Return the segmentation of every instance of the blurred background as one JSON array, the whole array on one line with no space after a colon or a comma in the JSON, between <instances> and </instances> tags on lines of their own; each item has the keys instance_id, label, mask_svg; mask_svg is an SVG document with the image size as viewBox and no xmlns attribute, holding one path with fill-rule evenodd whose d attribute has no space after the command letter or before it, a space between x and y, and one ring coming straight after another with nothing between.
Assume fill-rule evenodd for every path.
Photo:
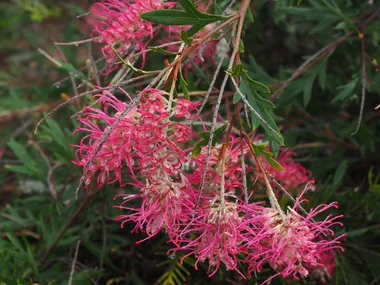
<instances>
[{"instance_id":1,"label":"blurred background","mask_svg":"<svg viewBox=\"0 0 380 285\"><path fill-rule=\"evenodd\" d=\"M54 42L71 42L90 39L94 19L86 14L92 5L92 1L4 0L0 2L0 233L0 284L136 284L260 284L274 272L268 267L264 268L257 279L243 280L234 273L222 270L210 280L206 275L207 267L203 264L198 271L193 269L193 260L187 258L183 265L179 263L180 256L166 256L168 247L164 234L136 246L143 235L129 233L134 225L127 225L123 230L115 220L120 210L112 209L114 195L123 190L117 187L90 188L82 192L78 200L73 197L82 170L70 162L74 159L74 149L69 145L78 143L80 137L71 133L79 124L71 117L92 99L87 98L64 107L43 123L38 133L34 135L34 128L43 115L78 92L86 91L86 87L72 88L89 77L92 62L96 62L100 68L104 66L99 45L91 43L57 46ZM251 1L255 21L246 27L243 60L252 77L267 84L275 94L309 57L329 45L328 51L315 56L315 60L287 85L278 97L273 99L276 105L276 120L285 138L285 144L297 154L295 161L310 170L317 182L315 192L308 193L309 207L338 200L340 206L333 214L344 214L344 227L337 229L337 235L346 232L347 236L343 243L344 253L337 252L329 265L332 272L321 272L300 280L275 278L271 284L380 284L380 122L380 110L375 109L380 103L380 72L380 1L355 0L317 1L260 1ZM363 82L363 60L366 74L366 93L362 124L356 135L351 135L358 122ZM109 78L101 77L102 84L109 83ZM207 76L198 70L193 76ZM73 263L76 272L71 276ZM204 88L200 82L197 88Z\"/></svg>"}]
</instances>

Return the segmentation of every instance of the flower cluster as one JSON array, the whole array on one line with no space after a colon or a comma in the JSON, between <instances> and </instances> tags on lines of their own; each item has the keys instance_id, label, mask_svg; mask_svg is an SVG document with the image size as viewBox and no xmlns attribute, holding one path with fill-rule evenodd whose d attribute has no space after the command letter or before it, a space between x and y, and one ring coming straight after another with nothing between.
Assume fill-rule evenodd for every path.
<instances>
[{"instance_id":1,"label":"flower cluster","mask_svg":"<svg viewBox=\"0 0 380 285\"><path fill-rule=\"evenodd\" d=\"M336 203L332 203L327 205L321 205L311 210L306 217L301 216L297 211L298 202L294 207L285 212L280 209L270 208L265 208L260 215L261 219L254 218L253 221L260 229L253 232L250 241L259 250L248 253L247 262L250 264L248 269L261 271L263 263L269 263L272 268L278 271L277 275L273 276L281 275L284 277L292 276L297 279L297 275L306 276L309 274L308 269L321 266L325 253L336 248L342 249L339 245L342 236L331 240L323 238L323 236L331 236L335 233L330 228L335 225L343 225L337 221L341 216L334 217L330 215L324 220L319 222L312 220L315 216L332 207L337 207Z\"/></svg>"},{"instance_id":2,"label":"flower cluster","mask_svg":"<svg viewBox=\"0 0 380 285\"><path fill-rule=\"evenodd\" d=\"M174 100L174 106L171 113L166 111L168 103L164 96L164 92L156 89L148 89L142 92L142 102L124 118L117 125L112 131L93 161L89 170L86 174L85 185L89 184L92 176L98 173L98 185L103 185L106 181L110 184L116 181L122 184L123 168L127 168L134 179L133 185L141 189L139 194L123 194L124 201L119 208L131 210L132 214L120 216L118 220L133 221L137 224L136 229L145 227L148 234L152 236L161 230L163 226L167 228L174 227L181 212L178 200L185 201L188 195L189 184L182 173L182 167L188 161L187 154L179 147L195 135L189 126L173 120L173 116L177 119L185 118L189 119L197 117L197 104L184 99ZM112 126L127 106L106 90L103 94L97 95L99 102L104 105L104 111L90 107L85 107L84 117L78 120L86 127L81 127L76 130L89 132L82 140L76 153L77 159L74 163L84 167L90 162L104 133ZM142 199L141 208L133 209L123 205L134 199ZM102 122L105 126L102 130L95 122ZM137 175L143 178L138 180Z\"/></svg>"},{"instance_id":3,"label":"flower cluster","mask_svg":"<svg viewBox=\"0 0 380 285\"><path fill-rule=\"evenodd\" d=\"M102 49L104 57L107 59L107 63L110 67L106 70L110 71L114 69L113 64L115 59L115 55L111 47L113 47L120 56L125 56L132 47L135 50L144 49L144 38L153 35L154 30L151 22L142 20L139 15L145 12L162 9L171 8L175 6L176 2L165 2L161 0L151 0L147 1L141 0L134 0L133 2L126 0L107 0L100 3L95 3L92 8L92 14L97 17L102 21L95 25L92 35L95 41L106 44Z\"/></svg>"},{"instance_id":4,"label":"flower cluster","mask_svg":"<svg viewBox=\"0 0 380 285\"><path fill-rule=\"evenodd\" d=\"M181 119L194 119L198 117L196 104L184 99L174 99L174 107L169 108L164 92L156 89L145 90L142 102L113 129L107 142L101 150L88 174L89 178L98 172L98 183L121 181L121 169L125 166L134 178L134 182L129 184L139 189L139 193L121 194L117 196L123 198L121 205L115 207L125 211L117 219L123 223L130 222L136 223L133 231L143 230L149 239L163 229L168 233L169 240L176 246L168 252L184 252L184 258L193 255L196 259L195 268L201 262L209 261L209 276L214 275L223 263L227 270L234 270L245 277L238 268L239 264L248 264L248 272L260 271L266 263L278 271L277 275L298 277L297 275L307 276L309 269L322 265L324 254L340 247L338 242L341 237L331 240L324 239L324 235L333 235L331 227L340 223L335 221L341 216L334 217L330 216L319 222L313 220L315 216L332 207L336 207L336 203L321 205L314 209L305 217L296 212L302 201L298 200L286 213L272 205L268 207L261 203L249 203L241 199L244 191L241 157L241 147L245 156L248 148L244 142L231 136L228 142L213 147L207 161L207 146L203 147L199 155L190 159L190 151L182 148L194 135L193 131L186 125L176 120ZM105 112L88 107L81 122L88 128L79 128L90 133L77 148L78 164L84 167L91 157L99 139L103 133L118 117L127 106L108 92L104 92L100 97L100 102L105 106ZM100 121L106 124L103 130L91 120ZM202 193L198 192L203 180ZM246 170L250 171L249 165L245 165ZM109 178L113 171L115 178ZM138 201L137 205L131 201Z\"/></svg>"},{"instance_id":5,"label":"flower cluster","mask_svg":"<svg viewBox=\"0 0 380 285\"><path fill-rule=\"evenodd\" d=\"M123 200L115 207L123 212L117 218L122 226L129 222L134 224L133 232L144 231L148 240L164 229L174 247L168 253L183 253L182 259L191 256L196 259L195 268L202 262L209 262L208 276L214 275L221 266L237 272L246 279L239 266L247 266L249 274L261 270L266 264L278 272L264 283L277 276L290 277L307 276L310 272L322 278L323 274L315 269L327 268L330 275L333 267L326 265L326 256L333 254L335 248L342 249L339 245L341 237L329 239L334 233L331 227L342 224L337 221L341 216L328 216L322 220L315 220L316 216L332 208L337 207L336 203L318 205L303 217L299 212L300 204L307 200L301 200L305 190L299 196L293 206L285 211L279 206L264 169L270 170L271 175L287 189L299 189L311 179L311 173L292 159L296 155L289 149L281 150L278 160L285 170L271 169L269 163L262 157L255 157L248 138L233 136L230 127L221 144L214 142L208 146L202 146L199 154L193 153L189 143L197 136L190 122L200 119L198 108L200 104L180 97L175 91L178 69L182 69L180 61L175 67L168 65L167 69L171 68L155 86L164 86L165 91L172 81L172 87L169 94L160 89L146 88L141 92L141 100L130 106L107 90L94 96L103 108L85 107L82 118L78 119L81 125L76 131L87 132L77 147L75 163L84 169L85 185L89 185L95 177L99 186L116 183L131 190L115 197ZM144 38L153 34L153 24L143 20L138 16L144 12L174 7L177 3L158 0L136 1L107 0L94 5L93 14L104 19L95 28L93 36L98 41L104 43L103 53L110 65L114 64L115 52L125 57L130 49L138 50L144 48ZM197 64L202 63L198 54L204 46L205 56L212 58L217 48L210 38L204 45L195 46L188 55ZM264 202L254 202L254 181L257 177L263 182L269 195L269 206ZM192 39L196 41L214 27L207 26ZM165 31L178 32L184 27L170 27ZM127 92L119 88L128 100L133 101ZM250 156L249 164L245 162L244 156ZM186 73L188 62L184 61L183 66ZM174 47L168 47L173 51L180 51Z\"/></svg>"}]
</instances>

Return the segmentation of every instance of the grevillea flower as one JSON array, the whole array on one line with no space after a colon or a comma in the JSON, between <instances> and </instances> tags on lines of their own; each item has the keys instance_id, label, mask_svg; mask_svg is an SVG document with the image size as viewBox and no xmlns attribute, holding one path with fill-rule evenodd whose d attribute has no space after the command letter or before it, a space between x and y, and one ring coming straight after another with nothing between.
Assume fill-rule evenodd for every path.
<instances>
[{"instance_id":1,"label":"grevillea flower","mask_svg":"<svg viewBox=\"0 0 380 285\"><path fill-rule=\"evenodd\" d=\"M335 252L332 250L324 252L319 256L321 257L320 264L322 265L307 269L311 272L312 277L317 280L322 284L327 284L328 282L332 277L334 272L335 266Z\"/></svg>"},{"instance_id":2,"label":"grevillea flower","mask_svg":"<svg viewBox=\"0 0 380 285\"><path fill-rule=\"evenodd\" d=\"M111 132L108 138L96 156L86 176L85 184L88 185L92 176L98 172L98 184L102 186L108 178L108 183L119 181L122 185L122 168L127 168L135 181L132 185L140 189L140 193L117 195L125 200L117 207L128 212L118 217L123 223L130 221L136 222L135 230L144 228L150 238L164 228L170 233L178 229L180 216L183 208L193 208L192 188L191 184L182 171L183 166L188 160L188 154L180 147L195 135L190 128L178 121L172 121L171 118L181 119L186 118L187 120L197 118L196 108L198 104L190 102L184 99L175 99L172 109L168 110L168 100L164 98L165 92L155 89L146 89L142 95L142 101L124 118L123 118ZM85 108L84 118L78 120L87 127L81 127L76 131L85 131L89 132L78 147L76 164L85 167L94 155L99 142L105 131L113 125L127 105L108 92L99 95L95 95L104 106L104 111L89 107ZM131 200L141 199L140 207L131 207ZM106 124L103 130L97 123Z\"/></svg>"},{"instance_id":3,"label":"grevillea flower","mask_svg":"<svg viewBox=\"0 0 380 285\"><path fill-rule=\"evenodd\" d=\"M225 265L227 270L235 270L245 278L245 277L237 268L238 262L237 255L242 252L243 239L241 223L242 218L239 215L237 203L233 202L227 201L219 196L211 200L206 199L198 206L193 214L193 218L187 222L182 231L177 232L174 242L177 246L172 252L182 251L186 252L185 258L193 254L197 260L194 267L198 270L198 263L208 260L210 277L217 272L221 263Z\"/></svg>"},{"instance_id":4,"label":"grevillea flower","mask_svg":"<svg viewBox=\"0 0 380 285\"><path fill-rule=\"evenodd\" d=\"M240 144L240 140L230 136L229 146L225 150L224 158L225 166L224 164L225 188L229 190L225 192L235 194L238 189L238 194L242 194L244 190L242 165L240 157L241 153ZM212 148L208 161L208 165L206 172L203 192L207 194L212 193L220 193L218 192L221 182L221 175L216 170L220 161L220 156L221 146L216 146ZM203 147L199 155L192 158L191 163L193 172L188 175L193 184L200 185L202 178L206 161L207 147ZM250 169L249 166L245 163L247 173ZM244 143L244 153L248 152L245 144Z\"/></svg>"},{"instance_id":5,"label":"grevillea flower","mask_svg":"<svg viewBox=\"0 0 380 285\"><path fill-rule=\"evenodd\" d=\"M200 199L199 205L194 201L197 207L189 211L184 211L187 215L187 220L185 218L182 226L183 230L177 232L175 238L171 241L178 247L172 250L174 252L181 251L185 251L187 256L194 255L197 260L194 267L198 269L198 263L208 261L209 267L209 276L215 275L221 263L225 265L227 270L234 270L246 278L238 269L238 260L237 255L241 253L244 242L244 238L243 234L246 229L242 223L242 215L245 213L239 212L239 199L234 195L237 189L243 190L243 186L241 164L239 157L241 153L240 144L238 139L231 138L231 141L227 147L217 146L212 148L206 173L205 181ZM202 178L203 171L206 160L207 147L203 147L200 154L191 161L193 173L187 175L194 186L195 189L199 188ZM222 150L223 158L218 157Z\"/></svg>"},{"instance_id":6,"label":"grevillea flower","mask_svg":"<svg viewBox=\"0 0 380 285\"><path fill-rule=\"evenodd\" d=\"M172 2L165 2L161 0L136 0L132 1L124 0L106 0L101 3L95 3L92 8L93 15L102 19L102 21L95 25L92 35L95 41L100 42L105 44L102 50L104 56L107 60L107 64L111 66L106 71L112 71L115 56L111 46L115 49L118 54L125 56L131 47L135 50L144 49L144 38L153 35L153 28L152 23L144 20L139 17L141 13L157 10L175 7L176 3Z\"/></svg>"},{"instance_id":7,"label":"grevillea flower","mask_svg":"<svg viewBox=\"0 0 380 285\"><path fill-rule=\"evenodd\" d=\"M297 279L297 275L307 276L309 273L308 268L311 268L322 265L322 258L325 253L338 248L344 250L339 246L342 236L329 240L324 236L333 236L335 232L330 228L335 225L343 225L337 221L341 216L334 217L330 215L322 221L316 221L312 218L332 207L337 207L337 203L326 204L320 205L310 211L306 217L302 216L296 211L302 201L298 199L293 208L289 208L286 212L272 208L265 208L260 218L254 218L256 230L252 232L252 237L249 243L253 247L246 260L250 264L249 270L261 270L264 263L268 262L272 268L279 272L266 281L266 282L278 275L285 277L292 276ZM263 223L257 229L257 223L258 220Z\"/></svg>"}]
</instances>

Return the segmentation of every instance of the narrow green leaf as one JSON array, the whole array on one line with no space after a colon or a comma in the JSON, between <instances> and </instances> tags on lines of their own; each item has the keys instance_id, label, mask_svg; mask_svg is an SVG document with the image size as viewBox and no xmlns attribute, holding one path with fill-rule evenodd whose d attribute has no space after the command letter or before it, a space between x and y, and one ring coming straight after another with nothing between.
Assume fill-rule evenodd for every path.
<instances>
[{"instance_id":1,"label":"narrow green leaf","mask_svg":"<svg viewBox=\"0 0 380 285\"><path fill-rule=\"evenodd\" d=\"M303 103L304 107L306 107L310 101L312 94L312 90L313 86L316 76L317 75L313 73L307 77L303 90Z\"/></svg>"},{"instance_id":2,"label":"narrow green leaf","mask_svg":"<svg viewBox=\"0 0 380 285\"><path fill-rule=\"evenodd\" d=\"M253 89L259 92L262 92L267 94L271 93L269 88L264 84L255 80L254 80L246 74L244 75L245 79L252 85Z\"/></svg>"},{"instance_id":3,"label":"narrow green leaf","mask_svg":"<svg viewBox=\"0 0 380 285\"><path fill-rule=\"evenodd\" d=\"M148 46L147 48L150 50L155 51L153 52L158 52L171 55L176 55L179 53L175 52L171 52L160 47L156 47L152 46L153 47Z\"/></svg>"},{"instance_id":4,"label":"narrow green leaf","mask_svg":"<svg viewBox=\"0 0 380 285\"><path fill-rule=\"evenodd\" d=\"M241 96L236 92L233 97L233 104L235 104L241 100Z\"/></svg>"},{"instance_id":5,"label":"narrow green leaf","mask_svg":"<svg viewBox=\"0 0 380 285\"><path fill-rule=\"evenodd\" d=\"M257 144L252 144L253 147L257 156L263 156L272 167L277 169L281 170L285 169L274 159L273 158L273 153L271 152L265 151L266 147L266 145L265 144L255 145Z\"/></svg>"},{"instance_id":6,"label":"narrow green leaf","mask_svg":"<svg viewBox=\"0 0 380 285\"><path fill-rule=\"evenodd\" d=\"M217 21L224 18L228 18L217 15L212 14L204 13L200 11L195 7L191 1L187 0L179 0L179 2L184 9L188 12L188 14L195 18L214 21Z\"/></svg>"},{"instance_id":7,"label":"narrow green leaf","mask_svg":"<svg viewBox=\"0 0 380 285\"><path fill-rule=\"evenodd\" d=\"M192 155L193 157L197 157L200 154L202 146L204 146L208 145L208 141L210 137L210 132L201 132L203 133L199 133L199 136L204 139L193 146ZM227 126L228 125L223 125L222 127L218 128L214 131L213 142L212 140L212 145L215 145L216 143L216 142L220 136L225 130Z\"/></svg>"},{"instance_id":8,"label":"narrow green leaf","mask_svg":"<svg viewBox=\"0 0 380 285\"><path fill-rule=\"evenodd\" d=\"M202 22L201 20L195 17L194 17L187 12L180 10L171 9L168 9L164 10L157 10L140 14L140 18L141 18L150 22L166 25L194 25L199 23Z\"/></svg>"},{"instance_id":9,"label":"narrow green leaf","mask_svg":"<svg viewBox=\"0 0 380 285\"><path fill-rule=\"evenodd\" d=\"M346 100L353 92L358 82L358 79L354 79L346 85L342 86L343 90L331 101L331 103L335 103L337 102Z\"/></svg>"},{"instance_id":10,"label":"narrow green leaf","mask_svg":"<svg viewBox=\"0 0 380 285\"><path fill-rule=\"evenodd\" d=\"M141 74L148 74L151 73L140 69L135 68L129 61L125 61L117 52L114 48L114 47L111 46L111 48L114 53L119 60L125 65L131 69L135 72Z\"/></svg>"},{"instance_id":11,"label":"narrow green leaf","mask_svg":"<svg viewBox=\"0 0 380 285\"><path fill-rule=\"evenodd\" d=\"M348 167L348 164L346 160L340 164L335 173L333 179L333 186L337 187L338 186L341 184L344 178L346 171Z\"/></svg>"},{"instance_id":12,"label":"narrow green leaf","mask_svg":"<svg viewBox=\"0 0 380 285\"><path fill-rule=\"evenodd\" d=\"M181 39L185 44L190 45L192 44L193 39L189 37L189 36L186 30L182 30L180 36Z\"/></svg>"},{"instance_id":13,"label":"narrow green leaf","mask_svg":"<svg viewBox=\"0 0 380 285\"><path fill-rule=\"evenodd\" d=\"M182 70L180 69L179 73L180 77L179 83L180 87L184 94L184 97L188 100L190 101L190 98L189 93L187 87L187 83L184 78L182 74Z\"/></svg>"},{"instance_id":14,"label":"narrow green leaf","mask_svg":"<svg viewBox=\"0 0 380 285\"><path fill-rule=\"evenodd\" d=\"M258 114L262 119L263 121L260 120L260 123L269 137L276 141L280 145L284 145L284 141L282 136L278 128L271 115L267 111L267 109L262 106L258 102L255 97L256 91L254 87L249 81L243 80L239 88L242 93L245 94L249 104ZM251 112L253 126L258 119L255 113L252 110Z\"/></svg>"}]
</instances>

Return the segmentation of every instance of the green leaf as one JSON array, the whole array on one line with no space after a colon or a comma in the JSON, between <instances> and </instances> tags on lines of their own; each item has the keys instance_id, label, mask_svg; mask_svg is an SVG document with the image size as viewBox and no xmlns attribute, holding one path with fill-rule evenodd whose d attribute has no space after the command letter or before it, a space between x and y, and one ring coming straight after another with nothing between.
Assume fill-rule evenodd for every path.
<instances>
[{"instance_id":1,"label":"green leaf","mask_svg":"<svg viewBox=\"0 0 380 285\"><path fill-rule=\"evenodd\" d=\"M247 71L248 70L243 69L243 67L241 63L239 63L239 64L235 66L232 70L226 70L226 74L227 73L232 76L235 77L239 76L243 76Z\"/></svg>"},{"instance_id":2,"label":"green leaf","mask_svg":"<svg viewBox=\"0 0 380 285\"><path fill-rule=\"evenodd\" d=\"M179 2L181 5L189 14L195 18L208 20L217 21L226 17L224 17L217 15L204 13L199 11L193 4L190 0L179 0Z\"/></svg>"},{"instance_id":3,"label":"green leaf","mask_svg":"<svg viewBox=\"0 0 380 285\"><path fill-rule=\"evenodd\" d=\"M129 61L125 61L117 52L112 45L111 48L114 53L119 60L125 65L131 69L135 72L139 74L148 74L152 72L148 72L140 69L135 68Z\"/></svg>"},{"instance_id":4,"label":"green leaf","mask_svg":"<svg viewBox=\"0 0 380 285\"><path fill-rule=\"evenodd\" d=\"M357 237L362 235L368 232L369 228L360 228L362 229L357 229L350 231L346 232L347 237L350 238Z\"/></svg>"},{"instance_id":5,"label":"green leaf","mask_svg":"<svg viewBox=\"0 0 380 285\"><path fill-rule=\"evenodd\" d=\"M157 10L140 14L140 18L141 18L150 22L166 25L193 25L198 24L202 21L186 12L181 10L169 9L165 9L167 10Z\"/></svg>"},{"instance_id":6,"label":"green leaf","mask_svg":"<svg viewBox=\"0 0 380 285\"><path fill-rule=\"evenodd\" d=\"M166 25L189 25L193 26L187 31L189 37L193 35L201 29L207 25L220 20L224 19L228 19L228 17L218 16L220 15L209 14L201 12L188 0L179 0L180 4L183 6L186 11L172 9L158 10L153 11L144 13L139 16L143 19L155 23Z\"/></svg>"},{"instance_id":7,"label":"green leaf","mask_svg":"<svg viewBox=\"0 0 380 285\"><path fill-rule=\"evenodd\" d=\"M269 88L264 84L255 80L254 80L251 78L246 74L244 75L245 79L249 82L253 89L257 91L258 92L266 93L267 94L271 93Z\"/></svg>"},{"instance_id":8,"label":"green leaf","mask_svg":"<svg viewBox=\"0 0 380 285\"><path fill-rule=\"evenodd\" d=\"M274 159L273 158L273 153L271 152L265 151L266 147L266 145L265 144L255 145L257 144L252 144L253 149L254 148L256 156L263 156L272 167L278 169L283 170L284 168Z\"/></svg>"},{"instance_id":9,"label":"green leaf","mask_svg":"<svg viewBox=\"0 0 380 285\"><path fill-rule=\"evenodd\" d=\"M149 46L147 47L150 51L151 50L155 52L158 52L171 55L176 55L179 53L175 52L171 52L160 47Z\"/></svg>"},{"instance_id":10,"label":"green leaf","mask_svg":"<svg viewBox=\"0 0 380 285\"><path fill-rule=\"evenodd\" d=\"M312 90L315 78L316 78L316 74L312 74L310 75L309 75L305 81L306 81L304 86L303 93L303 102L304 107L306 107L310 101L312 93Z\"/></svg>"},{"instance_id":11,"label":"green leaf","mask_svg":"<svg viewBox=\"0 0 380 285\"><path fill-rule=\"evenodd\" d=\"M258 118L255 113L251 110L252 126L256 126L258 122L261 124L268 136L278 143L280 145L284 145L284 141L282 136L277 126L272 117L267 110L267 106L269 105L268 101L258 97L259 96L255 90L255 86L246 80L243 80L239 88L242 93L245 94L249 104L261 117L266 123L266 124L260 120Z\"/></svg>"},{"instance_id":12,"label":"green leaf","mask_svg":"<svg viewBox=\"0 0 380 285\"><path fill-rule=\"evenodd\" d=\"M377 31L375 31L372 36L372 43L376 48L379 44L380 40L380 33Z\"/></svg>"},{"instance_id":13,"label":"green leaf","mask_svg":"<svg viewBox=\"0 0 380 285\"><path fill-rule=\"evenodd\" d=\"M318 74L318 80L320 85L323 91L325 89L326 83L326 78L327 70L326 72L328 60L329 56L328 56L324 58L321 64L321 66L320 70Z\"/></svg>"},{"instance_id":14,"label":"green leaf","mask_svg":"<svg viewBox=\"0 0 380 285\"><path fill-rule=\"evenodd\" d=\"M333 186L338 187L342 182L344 178L348 165L347 161L345 160L340 164L335 173L333 179Z\"/></svg>"},{"instance_id":15,"label":"green leaf","mask_svg":"<svg viewBox=\"0 0 380 285\"><path fill-rule=\"evenodd\" d=\"M187 31L183 30L182 29L180 36L181 39L185 44L190 45L192 44L193 39L189 37Z\"/></svg>"},{"instance_id":16,"label":"green leaf","mask_svg":"<svg viewBox=\"0 0 380 285\"><path fill-rule=\"evenodd\" d=\"M241 96L236 92L233 97L233 104L235 104L241 100Z\"/></svg>"},{"instance_id":17,"label":"green leaf","mask_svg":"<svg viewBox=\"0 0 380 285\"><path fill-rule=\"evenodd\" d=\"M194 157L196 157L200 154L202 146L204 146L208 145L208 143L210 136L210 132L201 132L203 133L199 133L199 136L204 139L193 146L192 156ZM228 125L223 125L222 127L218 128L214 131L213 141L212 142L212 146L216 144L216 142L220 136L225 130L227 126Z\"/></svg>"},{"instance_id":18,"label":"green leaf","mask_svg":"<svg viewBox=\"0 0 380 285\"><path fill-rule=\"evenodd\" d=\"M346 100L352 93L354 90L358 82L358 79L354 79L347 84L343 86L339 87L344 89L331 101L331 103L335 103L337 102Z\"/></svg>"},{"instance_id":19,"label":"green leaf","mask_svg":"<svg viewBox=\"0 0 380 285\"><path fill-rule=\"evenodd\" d=\"M189 93L187 87L187 83L184 78L182 74L182 70L180 68L179 75L179 85L184 94L184 97L188 100L190 101L190 98Z\"/></svg>"}]
</instances>

